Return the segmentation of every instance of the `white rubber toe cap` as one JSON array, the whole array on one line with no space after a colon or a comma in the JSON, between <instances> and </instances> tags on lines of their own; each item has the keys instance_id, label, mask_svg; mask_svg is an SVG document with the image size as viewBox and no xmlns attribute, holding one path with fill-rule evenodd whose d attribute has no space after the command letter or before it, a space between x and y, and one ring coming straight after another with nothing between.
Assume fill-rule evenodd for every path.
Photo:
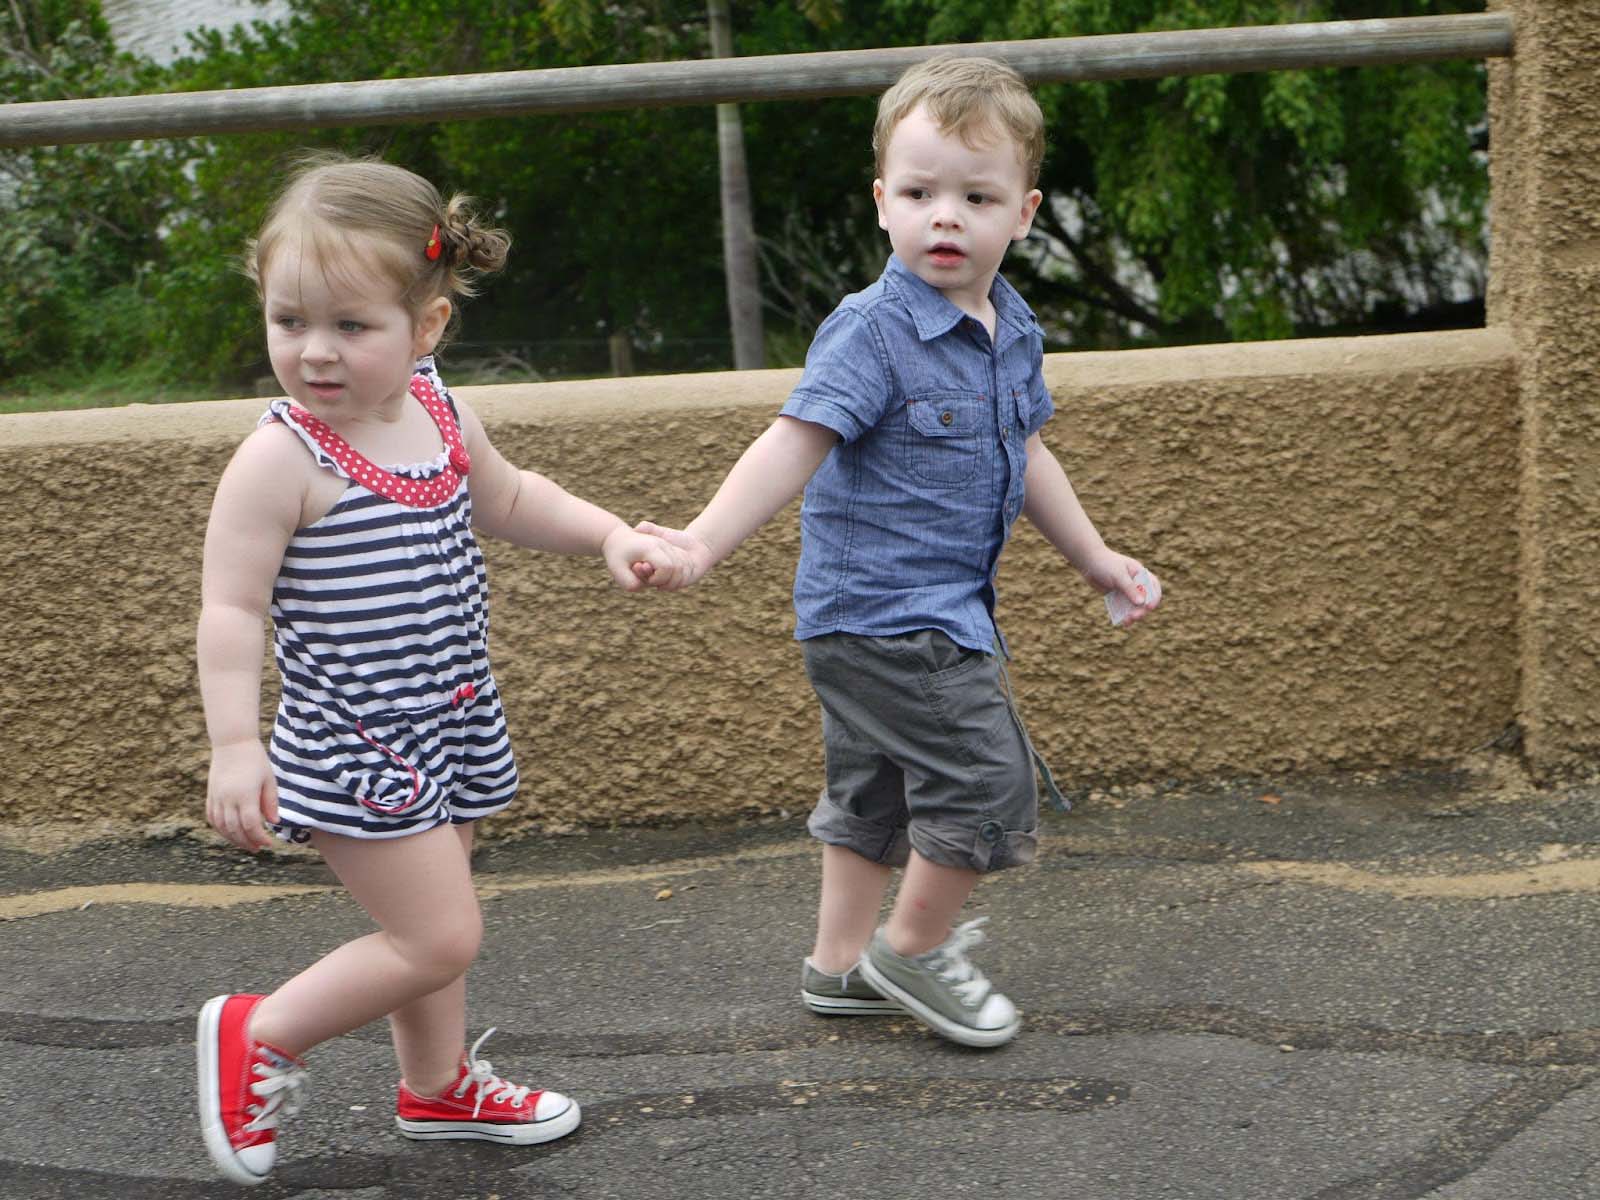
<instances>
[{"instance_id":1,"label":"white rubber toe cap","mask_svg":"<svg viewBox=\"0 0 1600 1200\"><path fill-rule=\"evenodd\" d=\"M535 1110L535 1120L540 1121L545 1121L559 1116L572 1106L573 1102L570 1098L558 1092L546 1090L540 1094Z\"/></svg>"},{"instance_id":2,"label":"white rubber toe cap","mask_svg":"<svg viewBox=\"0 0 1600 1200\"><path fill-rule=\"evenodd\" d=\"M980 1029L1000 1029L1010 1026L1017 1018L1017 1010L1009 998L1002 994L994 993L989 996L978 1015L976 1023Z\"/></svg>"}]
</instances>

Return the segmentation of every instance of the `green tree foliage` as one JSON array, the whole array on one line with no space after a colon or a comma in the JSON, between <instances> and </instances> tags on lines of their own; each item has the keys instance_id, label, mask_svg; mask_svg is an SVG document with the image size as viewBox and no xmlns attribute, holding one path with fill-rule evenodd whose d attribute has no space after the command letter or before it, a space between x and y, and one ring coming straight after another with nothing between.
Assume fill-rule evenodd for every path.
<instances>
[{"instance_id":1,"label":"green tree foliage","mask_svg":"<svg viewBox=\"0 0 1600 1200\"><path fill-rule=\"evenodd\" d=\"M719 231L716 126L711 106L284 133L27 152L0 159L24 208L0 278L0 355L13 364L142 345L160 352L173 372L237 384L265 371L253 298L235 263L293 152L316 145L380 154L478 198L514 235L511 265L469 308L460 354L529 346L545 374L604 372L606 335L625 330L642 370L702 369L730 362ZM1050 138L1037 234L1011 258L1008 273L1041 312L1057 346L1109 346L1459 323L1453 304L1482 288L1484 90L1481 64L1464 62L1041 87ZM13 99L209 89L704 58L709 54L705 0L293 0L286 23L202 38L166 74L111 52L93 0L21 4L32 26L22 42L0 16L7 51L0 86ZM844 292L871 282L888 252L870 203L872 98L741 104L764 271L771 359L795 362L816 324ZM745 55L1435 13L1483 6L1409 0L822 0L731 0L738 50Z\"/></svg>"},{"instance_id":2,"label":"green tree foliage","mask_svg":"<svg viewBox=\"0 0 1600 1200\"><path fill-rule=\"evenodd\" d=\"M66 366L114 366L134 362L148 353L150 283L166 268L163 227L184 204L188 185L180 168L193 147L170 141L0 150L0 201L6 214L0 245L0 368L10 375ZM115 51L97 3L80 0L17 0L0 7L0 95L13 102L131 94L156 88L161 74L151 65Z\"/></svg>"}]
</instances>

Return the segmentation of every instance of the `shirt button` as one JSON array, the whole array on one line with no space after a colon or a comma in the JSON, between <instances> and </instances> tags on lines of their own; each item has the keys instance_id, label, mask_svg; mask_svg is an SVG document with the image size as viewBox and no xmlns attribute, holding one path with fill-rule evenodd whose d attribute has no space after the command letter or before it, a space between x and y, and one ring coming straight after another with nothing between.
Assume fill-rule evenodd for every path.
<instances>
[{"instance_id":1,"label":"shirt button","mask_svg":"<svg viewBox=\"0 0 1600 1200\"><path fill-rule=\"evenodd\" d=\"M939 420L943 425L948 426L952 424L953 420L953 413L947 410L941 413Z\"/></svg>"},{"instance_id":2,"label":"shirt button","mask_svg":"<svg viewBox=\"0 0 1600 1200\"><path fill-rule=\"evenodd\" d=\"M1009 437L1011 432L1010 428L1011 427L1007 426L1002 428L1002 433L1003 437Z\"/></svg>"}]
</instances>

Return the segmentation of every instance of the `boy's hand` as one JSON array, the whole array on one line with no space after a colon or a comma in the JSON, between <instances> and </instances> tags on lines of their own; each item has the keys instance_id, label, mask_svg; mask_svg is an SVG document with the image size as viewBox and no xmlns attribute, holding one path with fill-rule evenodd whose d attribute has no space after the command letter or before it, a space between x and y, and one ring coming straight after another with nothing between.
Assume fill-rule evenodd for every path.
<instances>
[{"instance_id":1,"label":"boy's hand","mask_svg":"<svg viewBox=\"0 0 1600 1200\"><path fill-rule=\"evenodd\" d=\"M666 590L678 590L692 585L705 575L715 563L715 555L702 539L684 530L660 526L648 521L643 521L634 527L638 532L660 538L683 556L688 569L679 575L664 579L660 575L644 576L650 586Z\"/></svg>"},{"instance_id":2,"label":"boy's hand","mask_svg":"<svg viewBox=\"0 0 1600 1200\"><path fill-rule=\"evenodd\" d=\"M678 581L692 568L686 553L662 538L620 524L605 537L601 547L601 554L615 582L625 591L639 591L647 585L663 588L682 586Z\"/></svg>"},{"instance_id":3,"label":"boy's hand","mask_svg":"<svg viewBox=\"0 0 1600 1200\"><path fill-rule=\"evenodd\" d=\"M206 816L209 824L231 843L247 851L262 850L272 845L272 838L263 825L277 822L278 816L275 781L265 749L259 740L214 747L209 771Z\"/></svg>"},{"instance_id":4,"label":"boy's hand","mask_svg":"<svg viewBox=\"0 0 1600 1200\"><path fill-rule=\"evenodd\" d=\"M1108 549L1081 568L1083 576L1103 594L1116 590L1127 600L1130 610L1120 623L1125 627L1148 615L1160 604L1162 593L1159 581L1152 571L1149 575L1153 587L1148 589L1136 582L1136 578L1145 568L1136 560Z\"/></svg>"}]
</instances>

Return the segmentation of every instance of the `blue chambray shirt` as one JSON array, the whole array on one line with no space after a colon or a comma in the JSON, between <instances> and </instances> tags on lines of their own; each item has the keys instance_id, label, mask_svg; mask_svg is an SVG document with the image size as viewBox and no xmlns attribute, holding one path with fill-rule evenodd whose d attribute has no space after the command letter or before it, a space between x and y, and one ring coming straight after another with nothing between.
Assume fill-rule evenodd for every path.
<instances>
[{"instance_id":1,"label":"blue chambray shirt","mask_svg":"<svg viewBox=\"0 0 1600 1200\"><path fill-rule=\"evenodd\" d=\"M1024 502L1025 443L1055 412L1042 377L1043 336L1037 320L1019 294L997 274L989 295L997 313L995 337L892 256L878 282L845 298L817 330L801 380L781 410L786 415L825 426L841 437L806 487L802 510L802 549L794 587L798 640L836 632L881 636L938 628L963 647L991 653L1000 639L993 618L997 561Z\"/></svg>"}]
</instances>

